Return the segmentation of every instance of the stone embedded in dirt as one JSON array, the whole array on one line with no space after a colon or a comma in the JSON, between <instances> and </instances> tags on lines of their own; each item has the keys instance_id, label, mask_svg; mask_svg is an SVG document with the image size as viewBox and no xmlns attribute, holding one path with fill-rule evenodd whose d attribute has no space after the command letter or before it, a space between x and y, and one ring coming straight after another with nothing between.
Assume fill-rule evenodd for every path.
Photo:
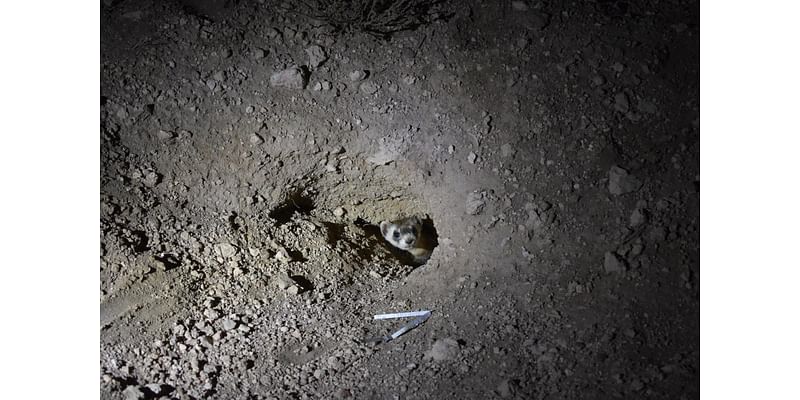
<instances>
[{"instance_id":1,"label":"stone embedded in dirt","mask_svg":"<svg viewBox=\"0 0 800 400\"><path fill-rule=\"evenodd\" d=\"M218 82L223 82L226 80L227 76L228 75L224 72L226 71L216 71L212 76L212 78Z\"/></svg>"},{"instance_id":2,"label":"stone embedded in dirt","mask_svg":"<svg viewBox=\"0 0 800 400\"><path fill-rule=\"evenodd\" d=\"M337 207L337 208L333 210L333 212L334 216L338 217L342 217L346 212L346 210L342 207Z\"/></svg>"},{"instance_id":3,"label":"stone embedded in dirt","mask_svg":"<svg viewBox=\"0 0 800 400\"><path fill-rule=\"evenodd\" d=\"M218 319L221 315L219 311L212 309L209 308L204 311L204 316L210 320L214 320Z\"/></svg>"},{"instance_id":4,"label":"stone embedded in dirt","mask_svg":"<svg viewBox=\"0 0 800 400\"><path fill-rule=\"evenodd\" d=\"M307 76L300 67L295 66L275 73L270 77L270 86L277 87L282 87L299 90L304 89L307 83Z\"/></svg>"},{"instance_id":5,"label":"stone embedded in dirt","mask_svg":"<svg viewBox=\"0 0 800 400\"><path fill-rule=\"evenodd\" d=\"M371 95L375 93L379 90L380 86L376 83L371 81L367 81L360 85L360 89L364 94Z\"/></svg>"},{"instance_id":6,"label":"stone embedded in dirt","mask_svg":"<svg viewBox=\"0 0 800 400\"><path fill-rule=\"evenodd\" d=\"M368 72L364 70L357 70L350 73L349 74L349 79L353 82L357 82L363 80L368 76Z\"/></svg>"},{"instance_id":7,"label":"stone embedded in dirt","mask_svg":"<svg viewBox=\"0 0 800 400\"><path fill-rule=\"evenodd\" d=\"M157 133L157 138L161 140L168 140L177 137L177 135L175 132L164 130L159 130Z\"/></svg>"},{"instance_id":8,"label":"stone embedded in dirt","mask_svg":"<svg viewBox=\"0 0 800 400\"><path fill-rule=\"evenodd\" d=\"M615 165L609 171L609 183L608 187L611 194L615 195L619 195L636 191L643 185L635 176L631 175L625 170Z\"/></svg>"},{"instance_id":9,"label":"stone embedded in dirt","mask_svg":"<svg viewBox=\"0 0 800 400\"><path fill-rule=\"evenodd\" d=\"M146 186L151 187L155 187L160 181L160 177L157 173L153 171L150 171L145 174L143 182Z\"/></svg>"},{"instance_id":10,"label":"stone embedded in dirt","mask_svg":"<svg viewBox=\"0 0 800 400\"><path fill-rule=\"evenodd\" d=\"M625 272L625 266L624 261L619 258L614 252L606 252L604 258L604 268L605 272L610 273Z\"/></svg>"},{"instance_id":11,"label":"stone embedded in dirt","mask_svg":"<svg viewBox=\"0 0 800 400\"><path fill-rule=\"evenodd\" d=\"M258 60L263 58L266 57L267 53L264 49L258 48L252 52L252 54L254 59Z\"/></svg>"},{"instance_id":12,"label":"stone embedded in dirt","mask_svg":"<svg viewBox=\"0 0 800 400\"><path fill-rule=\"evenodd\" d=\"M222 326L225 331L230 331L236 328L237 324L238 323L234 320L230 318L224 318L222 322Z\"/></svg>"},{"instance_id":13,"label":"stone embedded in dirt","mask_svg":"<svg viewBox=\"0 0 800 400\"><path fill-rule=\"evenodd\" d=\"M234 256L237 252L237 248L229 243L223 242L224 243L219 243L217 246L217 251L222 257L229 258Z\"/></svg>"},{"instance_id":14,"label":"stone embedded in dirt","mask_svg":"<svg viewBox=\"0 0 800 400\"><path fill-rule=\"evenodd\" d=\"M470 164L475 164L475 161L476 163L478 157L476 153L472 152L471 151L468 155L467 159Z\"/></svg>"},{"instance_id":15,"label":"stone embedded in dirt","mask_svg":"<svg viewBox=\"0 0 800 400\"><path fill-rule=\"evenodd\" d=\"M614 100L615 101L614 106L615 110L623 113L628 111L630 106L628 96L624 92L620 92L615 95Z\"/></svg>"},{"instance_id":16,"label":"stone embedded in dirt","mask_svg":"<svg viewBox=\"0 0 800 400\"><path fill-rule=\"evenodd\" d=\"M452 360L458 357L460 350L460 346L458 342L451 338L444 338L436 341L431 348L431 349L424 354L423 358L427 360L429 359L438 362L440 362Z\"/></svg>"},{"instance_id":17,"label":"stone embedded in dirt","mask_svg":"<svg viewBox=\"0 0 800 400\"><path fill-rule=\"evenodd\" d=\"M629 226L634 227L638 226L646 222L646 211L640 208L636 208L632 213L630 217Z\"/></svg>"},{"instance_id":18,"label":"stone embedded in dirt","mask_svg":"<svg viewBox=\"0 0 800 400\"><path fill-rule=\"evenodd\" d=\"M372 164L382 166L380 165L385 165L397 159L398 154L394 151L391 150L384 147L380 147L382 148L376 153L367 158L367 161Z\"/></svg>"},{"instance_id":19,"label":"stone embedded in dirt","mask_svg":"<svg viewBox=\"0 0 800 400\"><path fill-rule=\"evenodd\" d=\"M511 144L507 143L506 143L501 146L501 154L503 158L512 158L516 155L516 150Z\"/></svg>"},{"instance_id":20,"label":"stone embedded in dirt","mask_svg":"<svg viewBox=\"0 0 800 400\"><path fill-rule=\"evenodd\" d=\"M263 138L259 135L255 133L252 133L249 138L249 142L253 145L258 145L264 142Z\"/></svg>"},{"instance_id":21,"label":"stone embedded in dirt","mask_svg":"<svg viewBox=\"0 0 800 400\"><path fill-rule=\"evenodd\" d=\"M513 379L504 379L498 386L496 391L498 395L502 398L511 398L516 395L518 389L518 384L517 380Z\"/></svg>"},{"instance_id":22,"label":"stone embedded in dirt","mask_svg":"<svg viewBox=\"0 0 800 400\"><path fill-rule=\"evenodd\" d=\"M142 400L146 398L144 391L138 386L134 385L130 385L124 389L122 393L125 400Z\"/></svg>"},{"instance_id":23,"label":"stone embedded in dirt","mask_svg":"<svg viewBox=\"0 0 800 400\"><path fill-rule=\"evenodd\" d=\"M318 45L314 45L304 49L309 58L309 65L314 68L316 68L320 66L327 60L327 56L324 49Z\"/></svg>"},{"instance_id":24,"label":"stone embedded in dirt","mask_svg":"<svg viewBox=\"0 0 800 400\"><path fill-rule=\"evenodd\" d=\"M602 85L606 82L605 78L601 75L596 75L592 78L592 82L595 86L599 86Z\"/></svg>"},{"instance_id":25,"label":"stone embedded in dirt","mask_svg":"<svg viewBox=\"0 0 800 400\"><path fill-rule=\"evenodd\" d=\"M514 10L521 11L527 11L530 7L523 1L516 0L511 2L512 7Z\"/></svg>"},{"instance_id":26,"label":"stone embedded in dirt","mask_svg":"<svg viewBox=\"0 0 800 400\"><path fill-rule=\"evenodd\" d=\"M472 215L478 215L484 210L486 202L485 201L485 194L481 191L474 191L467 195L465 209L467 214Z\"/></svg>"}]
</instances>

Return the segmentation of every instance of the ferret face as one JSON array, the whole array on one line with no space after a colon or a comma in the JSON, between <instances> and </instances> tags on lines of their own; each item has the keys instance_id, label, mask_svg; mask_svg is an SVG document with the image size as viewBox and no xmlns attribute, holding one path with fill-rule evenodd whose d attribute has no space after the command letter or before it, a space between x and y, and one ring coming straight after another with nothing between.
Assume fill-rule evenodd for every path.
<instances>
[{"instance_id":1,"label":"ferret face","mask_svg":"<svg viewBox=\"0 0 800 400\"><path fill-rule=\"evenodd\" d=\"M394 246L403 250L408 250L414 248L420 233L421 224L418 218L410 218L392 223L385 221L381 222L380 226L383 237Z\"/></svg>"}]
</instances>

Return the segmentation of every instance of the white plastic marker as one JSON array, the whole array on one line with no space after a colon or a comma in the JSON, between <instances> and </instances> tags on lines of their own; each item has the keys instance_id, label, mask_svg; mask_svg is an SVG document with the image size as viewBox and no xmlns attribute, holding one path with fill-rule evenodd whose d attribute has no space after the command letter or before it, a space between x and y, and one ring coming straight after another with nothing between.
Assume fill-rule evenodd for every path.
<instances>
[{"instance_id":1,"label":"white plastic marker","mask_svg":"<svg viewBox=\"0 0 800 400\"><path fill-rule=\"evenodd\" d=\"M373 320L378 320L417 317L416 318L390 335L366 339L365 342L372 342L377 344L381 343L385 343L395 339L426 321L430 316L432 312L429 309L424 311L419 311L396 313L374 315Z\"/></svg>"}]
</instances>

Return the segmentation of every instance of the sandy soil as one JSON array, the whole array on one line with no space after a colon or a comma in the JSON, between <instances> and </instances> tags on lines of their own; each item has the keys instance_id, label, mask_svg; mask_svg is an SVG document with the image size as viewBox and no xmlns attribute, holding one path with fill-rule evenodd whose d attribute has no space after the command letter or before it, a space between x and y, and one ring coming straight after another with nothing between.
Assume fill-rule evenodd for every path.
<instances>
[{"instance_id":1,"label":"sandy soil","mask_svg":"<svg viewBox=\"0 0 800 400\"><path fill-rule=\"evenodd\" d=\"M100 394L105 399L281 399L285 398L424 399L699 398L699 9L693 1L446 2L443 19L384 40L360 33L336 33L322 22L280 12L271 1L123 1L101 2L101 127ZM416 268L379 236L376 224L403 215L426 215L439 240L428 264ZM392 342L374 345L362 339L392 332L405 321L372 321L377 313L432 309L429 320Z\"/></svg>"}]
</instances>

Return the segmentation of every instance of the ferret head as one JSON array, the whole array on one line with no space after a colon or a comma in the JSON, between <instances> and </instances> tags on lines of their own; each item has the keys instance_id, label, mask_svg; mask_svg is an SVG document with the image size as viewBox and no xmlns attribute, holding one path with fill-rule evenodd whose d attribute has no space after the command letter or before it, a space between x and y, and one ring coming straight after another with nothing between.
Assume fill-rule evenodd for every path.
<instances>
[{"instance_id":1,"label":"ferret head","mask_svg":"<svg viewBox=\"0 0 800 400\"><path fill-rule=\"evenodd\" d=\"M411 217L392 222L384 221L380 223L381 234L389 243L398 248L404 250L408 250L414 248L421 233L421 229L422 225L421 220L417 217Z\"/></svg>"}]
</instances>

